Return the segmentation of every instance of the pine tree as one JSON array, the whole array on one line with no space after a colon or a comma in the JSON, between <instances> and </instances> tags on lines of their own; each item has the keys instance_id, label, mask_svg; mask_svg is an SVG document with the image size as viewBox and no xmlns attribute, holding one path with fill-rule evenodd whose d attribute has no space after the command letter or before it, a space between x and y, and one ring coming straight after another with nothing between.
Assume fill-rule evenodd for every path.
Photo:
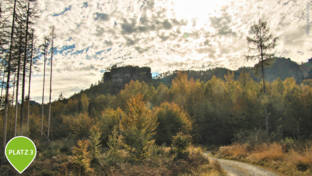
<instances>
[{"instance_id":1,"label":"pine tree","mask_svg":"<svg viewBox=\"0 0 312 176\"><path fill-rule=\"evenodd\" d=\"M252 55L246 56L247 61L250 60L254 60L258 59L259 63L255 65L255 70L257 74L259 70L261 68L262 73L263 85L263 91L264 95L266 94L265 89L265 77L264 67L269 66L272 64L271 62L274 56L274 54L268 53L266 52L275 48L278 37L273 38L273 36L269 33L269 29L267 26L267 22L262 22L259 18L259 23L251 26L251 30L255 35L257 35L252 38L247 36L247 40L248 44L252 44L256 46L255 48L250 47L248 51L255 51L256 54ZM266 130L267 134L269 134L268 127L268 117L267 106L265 106L265 118Z\"/></svg>"}]
</instances>

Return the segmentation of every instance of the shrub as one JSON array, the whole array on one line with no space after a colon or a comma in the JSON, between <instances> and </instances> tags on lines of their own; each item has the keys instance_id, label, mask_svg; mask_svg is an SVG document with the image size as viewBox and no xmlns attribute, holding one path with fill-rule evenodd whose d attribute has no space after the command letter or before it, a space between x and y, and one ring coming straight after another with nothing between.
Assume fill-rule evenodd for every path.
<instances>
[{"instance_id":1,"label":"shrub","mask_svg":"<svg viewBox=\"0 0 312 176\"><path fill-rule=\"evenodd\" d=\"M280 141L280 135L278 135L278 133L273 132L268 135L267 135L265 130L258 129L257 131L256 127L254 130L241 130L238 133L234 134L233 142L235 143L246 144L246 143L250 145L250 147L252 147L258 144L273 142Z\"/></svg>"},{"instance_id":2,"label":"shrub","mask_svg":"<svg viewBox=\"0 0 312 176\"><path fill-rule=\"evenodd\" d=\"M295 144L293 139L291 138L285 137L287 138L285 138L281 140L281 144L283 148L283 150L286 154L289 150L289 149L293 147L294 145Z\"/></svg>"},{"instance_id":3,"label":"shrub","mask_svg":"<svg viewBox=\"0 0 312 176\"><path fill-rule=\"evenodd\" d=\"M193 138L189 135L185 135L181 133L183 132L179 132L176 136L173 136L172 145L172 151L175 155L176 153L175 159L186 159L188 156L188 148L191 144L191 139Z\"/></svg>"},{"instance_id":4,"label":"shrub","mask_svg":"<svg viewBox=\"0 0 312 176\"><path fill-rule=\"evenodd\" d=\"M221 156L225 157L230 156L235 157L233 158L238 159L242 157L247 156L248 150L247 151L248 145L249 144L241 144L235 143L230 146L226 146L220 147L220 152Z\"/></svg>"},{"instance_id":5,"label":"shrub","mask_svg":"<svg viewBox=\"0 0 312 176\"><path fill-rule=\"evenodd\" d=\"M283 158L283 153L282 146L279 144L274 142L273 144L262 144L256 147L255 146L255 151L252 153L250 157L256 159L257 162L261 161L268 160L266 161L275 160L279 160Z\"/></svg>"}]
</instances>

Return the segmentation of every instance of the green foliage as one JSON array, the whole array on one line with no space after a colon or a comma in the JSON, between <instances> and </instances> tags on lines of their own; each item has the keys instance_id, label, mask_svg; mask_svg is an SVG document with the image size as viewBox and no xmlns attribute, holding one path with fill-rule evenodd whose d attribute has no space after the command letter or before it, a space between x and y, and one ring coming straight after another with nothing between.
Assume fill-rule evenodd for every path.
<instances>
[{"instance_id":1,"label":"green foliage","mask_svg":"<svg viewBox=\"0 0 312 176\"><path fill-rule=\"evenodd\" d=\"M192 129L192 123L189 116L187 112L186 112L176 104L174 103L169 104L168 102L165 102L160 105L160 107L155 109L155 115L159 124L157 127L157 132L155 137L157 145L158 144L159 145L165 142L169 145L171 145L172 140L172 136L176 135L180 130L183 134L188 134Z\"/></svg>"},{"instance_id":2,"label":"green foliage","mask_svg":"<svg viewBox=\"0 0 312 176\"><path fill-rule=\"evenodd\" d=\"M254 128L256 129L252 130L241 130L238 133L234 134L233 142L235 143L246 144L246 143L252 146L258 145L264 143L275 142L280 140L280 136L276 133L273 132L269 135L266 134L266 131L259 129Z\"/></svg>"},{"instance_id":3,"label":"green foliage","mask_svg":"<svg viewBox=\"0 0 312 176\"><path fill-rule=\"evenodd\" d=\"M292 138L288 137L284 137L286 138L282 139L280 143L282 144L283 150L284 152L288 152L290 148L292 148L295 144L295 142Z\"/></svg>"},{"instance_id":4,"label":"green foliage","mask_svg":"<svg viewBox=\"0 0 312 176\"><path fill-rule=\"evenodd\" d=\"M90 130L89 143L90 141L90 150L91 148L90 152L93 161L98 161L98 157L100 154L100 146L101 148L100 140L101 134L99 128L97 126L93 126Z\"/></svg>"},{"instance_id":5,"label":"green foliage","mask_svg":"<svg viewBox=\"0 0 312 176\"><path fill-rule=\"evenodd\" d=\"M185 159L187 158L189 153L188 152L188 148L191 144L192 137L189 135L185 135L181 132L180 131L177 135L173 136L172 145L172 151L176 154L175 158L178 159Z\"/></svg>"},{"instance_id":6,"label":"green foliage","mask_svg":"<svg viewBox=\"0 0 312 176\"><path fill-rule=\"evenodd\" d=\"M109 135L109 138L107 144L109 147L110 148L109 153L111 156L116 157L118 153L120 148L121 148L120 140L118 140L118 135L117 126L118 125L114 126L112 133L112 135Z\"/></svg>"},{"instance_id":7,"label":"green foliage","mask_svg":"<svg viewBox=\"0 0 312 176\"><path fill-rule=\"evenodd\" d=\"M115 110L111 108L108 108L104 110L106 111L102 111L101 116L99 122L99 126L102 132L101 139L103 146L105 145L106 147L108 140L108 138L111 133L113 130L114 126L119 125L119 122L120 116L125 116L125 113L119 108L118 108Z\"/></svg>"},{"instance_id":8,"label":"green foliage","mask_svg":"<svg viewBox=\"0 0 312 176\"><path fill-rule=\"evenodd\" d=\"M83 112L85 113L80 114L77 116L76 117L70 116L68 120L71 120L70 127L74 133L77 138L88 138L90 129L93 125L93 119L90 118L87 112Z\"/></svg>"},{"instance_id":9,"label":"green foliage","mask_svg":"<svg viewBox=\"0 0 312 176\"><path fill-rule=\"evenodd\" d=\"M119 128L121 129L122 133L120 140L121 144L128 152L132 159L136 161L139 160L143 160L149 156L148 149L153 145L155 140L152 140L152 138L155 134L158 123L157 124L157 119L148 107L145 106L145 102L142 101L143 95L140 94L128 100L127 105L127 116L122 118L119 124Z\"/></svg>"},{"instance_id":10,"label":"green foliage","mask_svg":"<svg viewBox=\"0 0 312 176\"><path fill-rule=\"evenodd\" d=\"M89 103L89 99L86 94L82 93L84 94L81 94L81 100L80 98L81 105L80 109L81 107L81 112L85 112L88 111Z\"/></svg>"}]
</instances>

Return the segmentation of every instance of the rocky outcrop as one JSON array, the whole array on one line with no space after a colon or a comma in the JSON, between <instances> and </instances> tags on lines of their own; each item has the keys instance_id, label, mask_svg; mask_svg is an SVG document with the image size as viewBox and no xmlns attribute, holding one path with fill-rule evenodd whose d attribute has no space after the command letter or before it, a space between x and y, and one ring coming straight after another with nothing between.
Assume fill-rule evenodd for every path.
<instances>
[{"instance_id":1,"label":"rocky outcrop","mask_svg":"<svg viewBox=\"0 0 312 176\"><path fill-rule=\"evenodd\" d=\"M141 67L141 68L137 66L128 66L124 67L112 68L111 72L105 72L104 75L104 83L111 81L111 82L116 83L127 83L131 81L132 80L136 80L145 81L152 80L151 68L149 67Z\"/></svg>"}]
</instances>

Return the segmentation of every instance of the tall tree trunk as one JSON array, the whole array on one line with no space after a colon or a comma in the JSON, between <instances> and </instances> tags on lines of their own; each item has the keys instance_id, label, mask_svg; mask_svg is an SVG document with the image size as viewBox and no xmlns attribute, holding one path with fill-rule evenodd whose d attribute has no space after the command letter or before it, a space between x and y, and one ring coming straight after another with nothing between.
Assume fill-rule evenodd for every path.
<instances>
[{"instance_id":1,"label":"tall tree trunk","mask_svg":"<svg viewBox=\"0 0 312 176\"><path fill-rule=\"evenodd\" d=\"M13 15L11 30L10 45L9 58L8 63L8 67L7 84L6 90L5 105L4 113L3 126L4 124L3 131L4 129L3 136L3 145L4 149L6 145L6 140L7 122L8 112L9 100L8 102L9 88L10 75L11 63L12 53L13 41L14 29L15 19L16 1L17 0L14 0ZM3 153L3 162L5 162L5 153Z\"/></svg>"},{"instance_id":2,"label":"tall tree trunk","mask_svg":"<svg viewBox=\"0 0 312 176\"><path fill-rule=\"evenodd\" d=\"M24 105L25 91L25 85L26 69L26 63L27 53L28 37L28 31L29 15L29 0L28 2L27 9L26 26L25 42L24 51L23 69L23 76L22 89L22 93L21 110L21 118L20 133L21 137L23 134L23 122L22 124L23 120Z\"/></svg>"},{"instance_id":3,"label":"tall tree trunk","mask_svg":"<svg viewBox=\"0 0 312 176\"><path fill-rule=\"evenodd\" d=\"M50 127L50 123L51 107L51 101L52 85L52 74L53 58L53 49L54 33L54 25L52 28L52 39L51 54L51 62L50 77L50 88L49 103L49 107L48 122L48 132L47 137L49 138Z\"/></svg>"},{"instance_id":4,"label":"tall tree trunk","mask_svg":"<svg viewBox=\"0 0 312 176\"><path fill-rule=\"evenodd\" d=\"M3 95L2 97L3 93L4 82L5 76L5 69L3 69L3 77L2 82L1 95L1 104L3 100Z\"/></svg>"},{"instance_id":5,"label":"tall tree trunk","mask_svg":"<svg viewBox=\"0 0 312 176\"><path fill-rule=\"evenodd\" d=\"M34 33L34 29L32 32L32 41L31 56L30 66L29 75L29 82L28 97L28 102L27 117L27 121L26 132L28 136L29 134L28 135L29 130L28 132L29 128L28 130L29 126L29 120L30 104L30 97L31 81L31 73L32 69L33 55L33 49Z\"/></svg>"},{"instance_id":6,"label":"tall tree trunk","mask_svg":"<svg viewBox=\"0 0 312 176\"><path fill-rule=\"evenodd\" d=\"M260 30L260 39L261 43L260 41L261 55L261 66L262 70L263 84L263 89L264 95L266 94L265 89L265 77L264 68L263 53L262 46L263 44L261 38L262 40L261 32ZM269 135L268 122L268 117L267 106L265 106L265 120L266 130L266 134Z\"/></svg>"},{"instance_id":7,"label":"tall tree trunk","mask_svg":"<svg viewBox=\"0 0 312 176\"><path fill-rule=\"evenodd\" d=\"M15 123L14 136L16 136L17 125L17 121L18 107L18 98L19 86L20 70L21 54L23 53L21 53L22 37L22 30L21 32L22 26L22 21L20 24L20 31L19 52L18 64L17 77L17 82L16 97L16 101L15 112L16 110L15 119ZM23 124L21 120L20 124L21 122L20 126L24 125Z\"/></svg>"},{"instance_id":8,"label":"tall tree trunk","mask_svg":"<svg viewBox=\"0 0 312 176\"><path fill-rule=\"evenodd\" d=\"M13 125L12 122L14 116L13 115L13 110L14 112L13 106L14 100L14 96L15 90L14 92L15 86L15 81L16 83L15 79L16 81L16 75L14 75L13 86L13 94L12 98L11 113L11 119L9 123L9 136L11 136L11 132L12 126Z\"/></svg>"},{"instance_id":9,"label":"tall tree trunk","mask_svg":"<svg viewBox=\"0 0 312 176\"><path fill-rule=\"evenodd\" d=\"M46 62L46 43L47 43L45 38L44 49L44 67L43 82L43 86L42 101L42 108L41 123L41 138L43 135L43 123L44 107L44 94L45 82L45 78Z\"/></svg>"}]
</instances>

